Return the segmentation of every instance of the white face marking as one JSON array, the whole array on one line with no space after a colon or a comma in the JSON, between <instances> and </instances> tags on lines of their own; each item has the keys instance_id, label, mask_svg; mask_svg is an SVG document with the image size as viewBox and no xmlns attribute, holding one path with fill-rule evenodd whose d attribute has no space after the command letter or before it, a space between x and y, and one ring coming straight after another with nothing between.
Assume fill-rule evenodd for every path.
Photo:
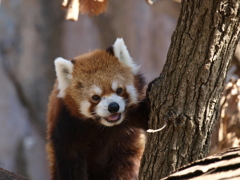
<instances>
[{"instance_id":1,"label":"white face marking","mask_svg":"<svg viewBox=\"0 0 240 180\"><path fill-rule=\"evenodd\" d=\"M136 90L134 86L132 85L127 85L126 88L126 90L130 96L130 104L134 104L138 103L137 96L138 95Z\"/></svg>"},{"instance_id":2,"label":"white face marking","mask_svg":"<svg viewBox=\"0 0 240 180\"><path fill-rule=\"evenodd\" d=\"M101 100L97 106L96 107L96 113L97 115L103 117L100 119L100 123L106 126L113 126L121 123L124 118L123 111L124 113L125 107L125 100L121 97L115 94L111 94L110 96L106 96L101 98ZM109 104L111 103L114 102L118 103L119 107L119 111L115 113L120 113L121 115L121 119L115 122L113 122L109 123L104 117L107 117L111 115L112 113L109 112L108 109Z\"/></svg>"},{"instance_id":3,"label":"white face marking","mask_svg":"<svg viewBox=\"0 0 240 180\"><path fill-rule=\"evenodd\" d=\"M112 84L111 89L112 87L112 90L116 91L118 87L118 82L116 81L115 80Z\"/></svg>"},{"instance_id":4,"label":"white face marking","mask_svg":"<svg viewBox=\"0 0 240 180\"><path fill-rule=\"evenodd\" d=\"M92 86L91 90L93 91L93 95L98 94L96 95L101 95L102 93L102 89L99 87L95 85L93 86Z\"/></svg>"},{"instance_id":5,"label":"white face marking","mask_svg":"<svg viewBox=\"0 0 240 180\"><path fill-rule=\"evenodd\" d=\"M119 107L118 113L122 113L125 109L125 102L123 98L115 94L111 94L113 95L102 97L102 98L98 105L96 107L96 112L99 116L104 117L111 115L111 114L108 110L108 106L111 102L115 102L118 103Z\"/></svg>"},{"instance_id":6,"label":"white face marking","mask_svg":"<svg viewBox=\"0 0 240 180\"><path fill-rule=\"evenodd\" d=\"M80 110L81 114L85 115L87 117L92 117L91 113L89 111L91 105L89 101L85 100L86 101L82 101L80 104Z\"/></svg>"}]
</instances>

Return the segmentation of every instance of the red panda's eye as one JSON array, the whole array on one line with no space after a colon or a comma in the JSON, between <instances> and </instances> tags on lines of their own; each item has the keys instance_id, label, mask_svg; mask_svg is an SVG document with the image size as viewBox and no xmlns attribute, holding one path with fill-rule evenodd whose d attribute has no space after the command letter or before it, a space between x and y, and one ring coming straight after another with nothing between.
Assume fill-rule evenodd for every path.
<instances>
[{"instance_id":1,"label":"red panda's eye","mask_svg":"<svg viewBox=\"0 0 240 180\"><path fill-rule=\"evenodd\" d=\"M92 98L92 100L97 101L99 101L101 99L100 96L96 95L93 95Z\"/></svg>"},{"instance_id":2,"label":"red panda's eye","mask_svg":"<svg viewBox=\"0 0 240 180\"><path fill-rule=\"evenodd\" d=\"M116 91L116 92L119 96L122 92L124 90L122 88L118 88Z\"/></svg>"}]
</instances>

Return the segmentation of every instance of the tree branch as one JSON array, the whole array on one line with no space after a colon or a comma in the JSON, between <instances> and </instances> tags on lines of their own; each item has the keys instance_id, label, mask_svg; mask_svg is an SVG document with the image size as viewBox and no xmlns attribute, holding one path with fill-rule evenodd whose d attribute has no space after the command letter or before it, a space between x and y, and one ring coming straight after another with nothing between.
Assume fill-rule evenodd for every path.
<instances>
[{"instance_id":1,"label":"tree branch","mask_svg":"<svg viewBox=\"0 0 240 180\"><path fill-rule=\"evenodd\" d=\"M0 179L3 180L30 180L22 176L16 174L12 172L10 172L4 169L0 168Z\"/></svg>"}]
</instances>

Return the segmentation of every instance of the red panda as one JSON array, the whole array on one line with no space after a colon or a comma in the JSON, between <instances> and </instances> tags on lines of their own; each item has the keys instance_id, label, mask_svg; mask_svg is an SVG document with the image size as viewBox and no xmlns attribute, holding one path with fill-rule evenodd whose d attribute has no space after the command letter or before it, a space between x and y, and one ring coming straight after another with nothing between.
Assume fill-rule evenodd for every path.
<instances>
[{"instance_id":1,"label":"red panda","mask_svg":"<svg viewBox=\"0 0 240 180\"><path fill-rule=\"evenodd\" d=\"M71 60L60 58L55 59L55 66L57 79L49 99L47 126L47 137L48 141L47 148L50 163L51 177L52 180L133 180L138 179L138 172L145 143L145 131L148 127L148 107L145 98L145 82L143 76L138 72L139 68L131 58L123 40L118 38L114 44L106 50L97 50L81 55Z\"/></svg>"}]
</instances>

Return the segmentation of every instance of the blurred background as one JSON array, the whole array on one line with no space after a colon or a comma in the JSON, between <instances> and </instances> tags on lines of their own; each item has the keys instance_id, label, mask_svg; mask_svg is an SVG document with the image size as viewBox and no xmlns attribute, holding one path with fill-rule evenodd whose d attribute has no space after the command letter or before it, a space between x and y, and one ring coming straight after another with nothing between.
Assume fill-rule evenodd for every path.
<instances>
[{"instance_id":1,"label":"blurred background","mask_svg":"<svg viewBox=\"0 0 240 180\"><path fill-rule=\"evenodd\" d=\"M117 37L123 38L133 59L141 66L141 70L145 75L148 82L159 75L163 67L167 55L167 51L170 44L172 33L175 29L180 9L180 3L172 0L168 0L160 1L151 6L147 4L144 0L110 0L107 11L101 15L92 17L85 15L80 15L78 21L74 22L65 20L65 15L66 11L61 8L62 0L0 0L0 167L25 176L33 180L45 180L49 179L48 164L46 158L45 146L46 142L45 136L46 128L46 114L49 92L50 94L55 78L55 72L53 64L54 59L60 56L69 59L97 48L105 49L114 43ZM224 148L239 145L240 132L238 132L239 118L239 100L240 84L237 80L239 76L239 62L240 52L235 57L234 63L228 76L228 80L231 84L226 89L221 107L222 111L221 118L217 121L212 143L211 153L217 152ZM235 76L235 80L230 81L231 76ZM230 100L233 106L228 106Z\"/></svg>"},{"instance_id":2,"label":"blurred background","mask_svg":"<svg viewBox=\"0 0 240 180\"><path fill-rule=\"evenodd\" d=\"M0 3L0 167L1 167L25 176L33 180L41 180L49 179L48 165L45 150L46 112L49 94L52 88L55 77L55 72L53 64L54 59L59 56L70 59L78 55L98 48L105 49L114 43L115 40L118 36L123 38L132 56L137 63L141 65L143 71L146 75L147 81L151 80L159 75L164 64L172 33L175 28L180 8L180 4L171 0L161 1L151 6L147 4L144 0L113 0L109 1L108 8L106 12L98 16L91 17L87 15L80 15L78 21L74 22L65 20L65 15L66 11L61 8L62 0L1 0Z\"/></svg>"}]
</instances>

